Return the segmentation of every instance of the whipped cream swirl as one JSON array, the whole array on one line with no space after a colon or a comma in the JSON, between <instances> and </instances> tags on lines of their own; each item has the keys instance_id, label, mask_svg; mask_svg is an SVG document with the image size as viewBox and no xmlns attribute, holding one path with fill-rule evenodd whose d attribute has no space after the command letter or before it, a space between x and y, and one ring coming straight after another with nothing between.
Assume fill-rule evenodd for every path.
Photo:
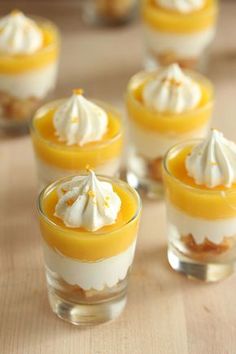
<instances>
[{"instance_id":1,"label":"whipped cream swirl","mask_svg":"<svg viewBox=\"0 0 236 354\"><path fill-rule=\"evenodd\" d=\"M112 184L99 180L93 171L89 171L89 175L75 177L71 180L62 184L58 191L59 200L55 209L55 216L63 220L64 223L67 227L74 228L82 227L89 231L96 231L104 226L113 224L116 222L121 205L121 201L118 195L113 190Z\"/></svg>"},{"instance_id":2,"label":"whipped cream swirl","mask_svg":"<svg viewBox=\"0 0 236 354\"><path fill-rule=\"evenodd\" d=\"M90 101L86 99L82 96L82 90L74 90L74 94L63 104L58 108L54 115L53 120L54 125L56 132L56 134L59 138L59 140L67 143L67 145L71 145L76 144L82 146L87 143L101 140L103 136L107 131L108 121L107 113L101 108L95 104Z\"/></svg>"},{"instance_id":3,"label":"whipped cream swirl","mask_svg":"<svg viewBox=\"0 0 236 354\"><path fill-rule=\"evenodd\" d=\"M157 112L166 113L180 114L189 110L193 109L197 107L201 99L202 94L201 89L198 83L197 83L183 72L177 64L173 64L168 67L158 72L155 78L147 83L144 88L143 93L143 99L145 106Z\"/></svg>"},{"instance_id":4,"label":"whipped cream swirl","mask_svg":"<svg viewBox=\"0 0 236 354\"><path fill-rule=\"evenodd\" d=\"M161 6L162 7L170 10L177 11L181 13L188 13L199 10L204 6L205 2L205 0L155 0L156 4Z\"/></svg>"},{"instance_id":5,"label":"whipped cream swirl","mask_svg":"<svg viewBox=\"0 0 236 354\"><path fill-rule=\"evenodd\" d=\"M29 18L19 11L15 11L0 19L0 52L1 52L13 55L22 54L31 54L35 52L41 48L43 44L43 37L42 32L35 22Z\"/></svg>"},{"instance_id":6,"label":"whipped cream swirl","mask_svg":"<svg viewBox=\"0 0 236 354\"><path fill-rule=\"evenodd\" d=\"M230 188L236 181L236 144L224 138L222 133L214 129L211 132L207 139L198 145L194 147L191 153L187 158L185 164L186 164L186 168L190 177L194 178L196 184L200 185L204 185L209 188L213 188L220 185Z\"/></svg>"}]
</instances>

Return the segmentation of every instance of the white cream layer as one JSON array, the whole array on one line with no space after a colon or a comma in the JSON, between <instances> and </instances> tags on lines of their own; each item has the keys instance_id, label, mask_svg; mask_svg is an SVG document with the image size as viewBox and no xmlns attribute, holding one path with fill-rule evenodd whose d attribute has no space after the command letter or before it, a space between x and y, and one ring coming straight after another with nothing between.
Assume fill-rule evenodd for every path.
<instances>
[{"instance_id":1,"label":"white cream layer","mask_svg":"<svg viewBox=\"0 0 236 354\"><path fill-rule=\"evenodd\" d=\"M179 239L181 236L192 235L196 244L201 244L207 239L215 244L219 244L223 241L225 237L236 237L236 218L218 219L213 220L209 220L201 218L193 217L178 209L169 202L167 204L168 231L168 237L173 240L174 239Z\"/></svg>"},{"instance_id":2,"label":"white cream layer","mask_svg":"<svg viewBox=\"0 0 236 354\"><path fill-rule=\"evenodd\" d=\"M64 169L54 166L48 164L37 157L36 158L38 176L40 188L44 187L48 184L58 179L68 176L79 174L77 173L82 171L80 170L68 170ZM101 175L109 176L113 177L117 175L120 169L121 162L121 158L117 158L107 162L107 163L97 167L93 169L96 174Z\"/></svg>"},{"instance_id":3,"label":"white cream layer","mask_svg":"<svg viewBox=\"0 0 236 354\"><path fill-rule=\"evenodd\" d=\"M16 74L0 74L0 90L10 95L21 99L25 99L31 97L35 97L41 99L45 97L54 87L56 82L57 70L57 61L47 66L34 70Z\"/></svg>"},{"instance_id":4,"label":"white cream layer","mask_svg":"<svg viewBox=\"0 0 236 354\"><path fill-rule=\"evenodd\" d=\"M112 287L125 278L130 267L133 261L135 250L136 240L127 250L120 254L97 262L82 262L65 256L48 246L45 242L43 243L45 262L46 266L53 272L57 273L64 281L71 285L77 285L86 290L94 289L100 291L104 289L104 287Z\"/></svg>"},{"instance_id":5,"label":"white cream layer","mask_svg":"<svg viewBox=\"0 0 236 354\"><path fill-rule=\"evenodd\" d=\"M163 157L168 150L174 145L183 141L187 139L204 138L207 134L209 129L209 125L208 123L204 126L197 130L184 134L180 135L174 134L162 134L155 132L151 130L147 130L140 125L136 124L137 123L130 119L130 132L133 144L139 154L146 158L151 159Z\"/></svg>"},{"instance_id":6,"label":"white cream layer","mask_svg":"<svg viewBox=\"0 0 236 354\"><path fill-rule=\"evenodd\" d=\"M144 33L146 41L148 46L152 51L158 55L170 52L172 52L179 58L195 58L199 57L212 41L215 35L215 27L210 27L202 31L197 32L193 33L183 34L168 33L152 29L149 25L144 25Z\"/></svg>"}]
</instances>

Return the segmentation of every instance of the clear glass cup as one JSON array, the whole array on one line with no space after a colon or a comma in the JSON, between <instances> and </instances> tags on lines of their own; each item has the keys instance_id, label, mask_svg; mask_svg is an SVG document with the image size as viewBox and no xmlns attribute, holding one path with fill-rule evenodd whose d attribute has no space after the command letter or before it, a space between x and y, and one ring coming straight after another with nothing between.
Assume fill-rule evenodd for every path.
<instances>
[{"instance_id":1,"label":"clear glass cup","mask_svg":"<svg viewBox=\"0 0 236 354\"><path fill-rule=\"evenodd\" d=\"M120 125L118 132L108 140L85 145L81 147L79 146L69 146L64 143L56 141L52 141L43 137L38 128L37 123L48 115L55 111L57 107L63 103L66 99L61 99L49 103L40 108L35 114L32 120L31 119L30 129L35 155L38 174L38 178L39 188L41 189L51 182L63 177L85 172L88 167L93 169L98 174L110 176L119 176L121 164L123 148L123 129L121 116L112 106L100 101L93 101L108 113L110 112L113 116L119 119ZM50 123L50 127L47 128L47 132L54 129L52 123Z\"/></svg>"},{"instance_id":2,"label":"clear glass cup","mask_svg":"<svg viewBox=\"0 0 236 354\"><path fill-rule=\"evenodd\" d=\"M202 140L192 140L177 145L171 148L164 158L163 167L163 176L166 193L167 221L168 251L168 259L170 264L173 269L186 275L191 278L195 278L206 281L218 281L230 275L234 270L234 266L236 259L236 190L234 186L232 189L222 187L218 187L211 189L196 185L192 178L188 177L184 166L184 162L187 155L195 145L200 143ZM181 176L176 174L173 166L178 169Z\"/></svg>"},{"instance_id":3,"label":"clear glass cup","mask_svg":"<svg viewBox=\"0 0 236 354\"><path fill-rule=\"evenodd\" d=\"M94 24L117 25L125 23L132 19L136 11L137 5L137 0L85 0L83 3L84 18L86 22Z\"/></svg>"},{"instance_id":4,"label":"clear glass cup","mask_svg":"<svg viewBox=\"0 0 236 354\"><path fill-rule=\"evenodd\" d=\"M50 185L41 192L38 203L39 218L42 237L49 302L54 313L61 318L76 325L90 325L105 322L116 318L124 309L127 298L127 289L130 270L134 256L141 209L141 201L136 191L123 181L100 176L101 180L112 183L115 188L122 190L134 206L126 222L116 227L106 227L93 233L84 231L80 229L72 229L67 227L61 222L57 222L47 213L47 202L56 190L59 185L70 178L65 178Z\"/></svg>"},{"instance_id":5,"label":"clear glass cup","mask_svg":"<svg viewBox=\"0 0 236 354\"><path fill-rule=\"evenodd\" d=\"M162 199L164 192L162 178L162 159L166 152L174 145L187 139L198 138L202 138L206 136L209 130L213 107L213 98L214 94L212 85L206 78L201 75L189 71L185 72L192 77L195 81L199 82L201 86L205 91L206 101L202 106L182 114L173 114L157 113L150 110L144 105L141 98L142 88L145 83L157 75L157 71L143 71L132 77L128 85L126 97L126 104L128 115L130 140L127 156L127 166L126 177L130 185L142 192L144 192L148 197Z\"/></svg>"},{"instance_id":6,"label":"clear glass cup","mask_svg":"<svg viewBox=\"0 0 236 354\"><path fill-rule=\"evenodd\" d=\"M153 0L143 0L142 9L143 30L145 47L145 60L144 64L146 69L153 69L157 67L169 65L172 63L178 63L182 68L206 72L208 66L210 50L216 31L216 24L218 12L218 5L216 0L209 0L204 8L189 14L184 14L173 11L169 11L154 4Z\"/></svg>"},{"instance_id":7,"label":"clear glass cup","mask_svg":"<svg viewBox=\"0 0 236 354\"><path fill-rule=\"evenodd\" d=\"M19 133L28 132L28 125L30 120L35 112L42 103L49 95L55 87L58 68L59 44L59 35L58 30L55 25L46 19L38 17L31 17L41 29L44 35L45 44L43 48L34 53L26 55L12 55L1 53L0 56L0 129L5 133Z\"/></svg>"}]
</instances>

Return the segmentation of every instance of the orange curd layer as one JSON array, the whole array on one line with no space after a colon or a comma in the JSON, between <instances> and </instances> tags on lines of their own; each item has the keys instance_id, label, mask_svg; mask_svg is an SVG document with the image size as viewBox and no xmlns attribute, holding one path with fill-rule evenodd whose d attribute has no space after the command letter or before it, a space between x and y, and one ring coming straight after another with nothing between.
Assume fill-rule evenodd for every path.
<instances>
[{"instance_id":1,"label":"orange curd layer","mask_svg":"<svg viewBox=\"0 0 236 354\"><path fill-rule=\"evenodd\" d=\"M192 177L189 177L185 166L185 161L193 146L189 145L168 155L169 157L166 166L163 170L163 177L166 188L166 192L167 198L170 202L183 211L192 216L211 220L225 218L236 217L236 183L230 189L223 186L219 186L211 189L201 185L197 185ZM167 174L166 168L169 172Z\"/></svg>"},{"instance_id":2,"label":"orange curd layer","mask_svg":"<svg viewBox=\"0 0 236 354\"><path fill-rule=\"evenodd\" d=\"M57 29L49 22L45 21L45 23L43 22L38 23L39 28L41 29L43 36L43 47L34 53L26 55L14 55L0 54L0 74L19 74L33 70L36 70L46 66L56 61L58 57L59 47L59 39Z\"/></svg>"},{"instance_id":3,"label":"orange curd layer","mask_svg":"<svg viewBox=\"0 0 236 354\"><path fill-rule=\"evenodd\" d=\"M107 110L108 118L108 129L102 140L85 144L81 147L77 145L68 146L65 142L60 142L55 133L55 129L53 125L53 117L55 112L55 108L47 111L40 115L36 115L32 123L33 127L31 131L35 152L39 158L51 165L70 170L85 170L88 164L90 168L95 168L104 164L111 160L120 156L122 152L122 143L121 122L118 116Z\"/></svg>"},{"instance_id":4,"label":"orange curd layer","mask_svg":"<svg viewBox=\"0 0 236 354\"><path fill-rule=\"evenodd\" d=\"M156 112L145 107L142 97L143 90L148 81L153 80L153 73L149 75L147 74L145 79L137 85L132 84L136 79L135 75L131 80L128 89L128 93L126 99L127 110L130 119L141 125L146 129L156 131L160 133L187 133L198 129L206 125L211 118L213 107L213 89L211 84L206 80L197 80L202 92L202 97L200 103L196 108L182 114L160 113Z\"/></svg>"},{"instance_id":5,"label":"orange curd layer","mask_svg":"<svg viewBox=\"0 0 236 354\"><path fill-rule=\"evenodd\" d=\"M154 0L143 0L142 10L142 14L144 22L153 28L164 32L181 33L185 34L201 31L215 25L218 11L217 0L206 0L205 5L202 9L186 14L175 11L172 11L168 9L165 9L157 5Z\"/></svg>"},{"instance_id":6,"label":"orange curd layer","mask_svg":"<svg viewBox=\"0 0 236 354\"><path fill-rule=\"evenodd\" d=\"M48 222L41 214L40 219L40 224L43 238L49 245L57 250L64 255L81 260L91 261L95 261L114 256L125 251L134 241L136 239L139 219L139 214L136 218L135 216L138 206L137 198L130 191L123 188L114 182L113 187L114 191L119 195L122 203L118 218L115 224L104 227L92 233L80 228L69 228L65 226L62 220L54 216L55 207L58 201L56 187L48 193L43 200L41 207L44 214L51 222Z\"/></svg>"}]
</instances>

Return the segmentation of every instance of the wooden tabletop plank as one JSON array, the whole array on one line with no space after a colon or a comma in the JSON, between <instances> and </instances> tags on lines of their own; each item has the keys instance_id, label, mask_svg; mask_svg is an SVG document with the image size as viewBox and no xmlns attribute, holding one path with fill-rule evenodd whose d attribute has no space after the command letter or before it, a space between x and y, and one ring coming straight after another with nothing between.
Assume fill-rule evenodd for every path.
<instances>
[{"instance_id":1,"label":"wooden tabletop plank","mask_svg":"<svg viewBox=\"0 0 236 354\"><path fill-rule=\"evenodd\" d=\"M39 231L36 216L35 200L37 192L36 174L31 143L28 136L16 138L1 137L0 144L0 348L0 354L176 354L236 354L236 276L232 276L223 282L216 284L206 284L189 280L173 272L168 265L166 258L165 212L163 203L144 201L144 207L136 257L130 281L128 305L120 318L113 322L93 328L76 328L58 319L51 311L48 304ZM141 29L137 22L130 26L110 30L89 28L82 26L76 9L69 7L52 5L38 2L30 5L22 2L23 10L49 17L59 25L62 31L62 51L59 80L55 96L68 95L68 91L75 87L84 87L87 95L103 99L122 107L122 97L129 77L141 68L143 51ZM223 130L227 137L236 140L236 52L234 35L236 11L236 3L222 3L220 24L217 39L214 45L212 65L209 74L216 86L216 105L213 125ZM2 4L1 11L6 11L15 4L11 1ZM132 45L132 51L128 49Z\"/></svg>"}]
</instances>

